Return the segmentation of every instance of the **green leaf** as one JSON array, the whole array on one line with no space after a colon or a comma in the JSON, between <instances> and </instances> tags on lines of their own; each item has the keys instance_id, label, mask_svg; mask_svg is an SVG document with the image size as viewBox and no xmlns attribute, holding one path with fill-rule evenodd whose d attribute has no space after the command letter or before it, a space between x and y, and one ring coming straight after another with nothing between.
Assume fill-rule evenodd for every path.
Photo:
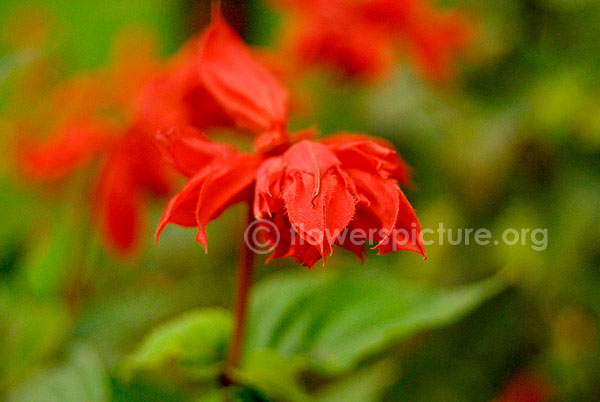
<instances>
[{"instance_id":1,"label":"green leaf","mask_svg":"<svg viewBox=\"0 0 600 402\"><path fill-rule=\"evenodd\" d=\"M125 363L123 367L125 374L129 376L137 371L150 371L163 369L174 363L178 365L194 379L207 379L215 377L219 374L221 363L225 356L230 334L232 329L232 320L229 312L221 309L205 309L189 312L169 322L158 327L149 334L134 353Z\"/></svg>"},{"instance_id":2,"label":"green leaf","mask_svg":"<svg viewBox=\"0 0 600 402\"><path fill-rule=\"evenodd\" d=\"M146 286L142 289L132 289L125 292L116 292L110 297L99 298L87 304L85 310L78 320L74 335L92 342L102 350L103 357L109 365L118 363L123 358L122 350L139 341L140 336L156 325L181 312L182 307L189 303L185 298L184 292L180 287L167 291L157 286ZM183 297L186 304L182 304Z\"/></svg>"},{"instance_id":3,"label":"green leaf","mask_svg":"<svg viewBox=\"0 0 600 402\"><path fill-rule=\"evenodd\" d=\"M33 377L11 392L8 398L8 402L108 402L110 398L110 392L109 383L102 363L96 351L88 345L80 344L73 349L68 360L64 365L50 369Z\"/></svg>"},{"instance_id":4,"label":"green leaf","mask_svg":"<svg viewBox=\"0 0 600 402\"><path fill-rule=\"evenodd\" d=\"M263 351L251 353L245 360L242 368L234 373L234 377L237 383L242 384L255 390L269 399L275 401L304 402L309 400L310 398L305 392L298 379L302 363L284 358L276 352L271 350L265 350Z\"/></svg>"},{"instance_id":5,"label":"green leaf","mask_svg":"<svg viewBox=\"0 0 600 402\"><path fill-rule=\"evenodd\" d=\"M0 388L13 384L29 372L34 367L57 350L64 341L67 336L72 324L66 307L59 303L41 303L34 299L21 295L13 295L7 294L0 302L0 330Z\"/></svg>"},{"instance_id":6,"label":"green leaf","mask_svg":"<svg viewBox=\"0 0 600 402\"><path fill-rule=\"evenodd\" d=\"M505 285L499 276L481 282L449 290L432 290L399 283L382 271L363 271L332 274L285 274L260 285L255 289L246 347L249 351L273 349L286 357L303 357L308 361L311 369L328 374L339 374L351 369L367 356L420 332L453 323L485 301L503 290Z\"/></svg>"},{"instance_id":7,"label":"green leaf","mask_svg":"<svg viewBox=\"0 0 600 402\"><path fill-rule=\"evenodd\" d=\"M347 274L285 274L259 285L254 293L243 366L232 373L235 382L272 400L305 401L314 399L302 387L299 378L303 371L312 370L329 375L341 374L353 368L368 356L419 332L452 323L504 288L504 282L498 277L451 290L436 290L424 289L395 282L388 274L377 271L361 271ZM229 312L219 309L207 309L190 312L152 331L124 366L126 374L142 371L163 370L173 367L181 368L186 375L195 380L215 379L220 373L232 328L232 318ZM318 400L332 400L332 395L346 393L362 400L375 400L392 381L392 371L388 363L360 371L355 379L346 378L317 394Z\"/></svg>"},{"instance_id":8,"label":"green leaf","mask_svg":"<svg viewBox=\"0 0 600 402\"><path fill-rule=\"evenodd\" d=\"M0 176L0 221L3 223L0 227L0 263L3 267L0 267L0 275L11 272L15 269L18 262L18 257L21 253L20 248L27 237L32 226L35 222L39 222L39 205L32 201L30 195L17 188L15 183L11 182L6 178Z\"/></svg>"},{"instance_id":9,"label":"green leaf","mask_svg":"<svg viewBox=\"0 0 600 402\"><path fill-rule=\"evenodd\" d=\"M314 402L335 402L339 401L350 402L375 402L380 401L385 390L394 383L396 367L391 360L384 360L372 366L364 368L326 387L318 392L313 399Z\"/></svg>"},{"instance_id":10,"label":"green leaf","mask_svg":"<svg viewBox=\"0 0 600 402\"><path fill-rule=\"evenodd\" d=\"M230 387L211 390L202 394L198 397L190 400L197 402L221 402L225 401L232 402L245 402L262 401L262 399L258 399L253 391L246 388L235 386L228 386Z\"/></svg>"},{"instance_id":11,"label":"green leaf","mask_svg":"<svg viewBox=\"0 0 600 402\"><path fill-rule=\"evenodd\" d=\"M59 206L55 208L52 214L41 219L42 226L36 229L30 240L31 245L27 250L20 273L34 296L44 299L60 296L68 285L73 285L73 278L83 276L90 267L87 263L86 258L93 243L92 227L89 221L90 217L86 208L82 208L88 201L81 192L81 186L88 181L88 174L82 172L69 183L67 199Z\"/></svg>"},{"instance_id":12,"label":"green leaf","mask_svg":"<svg viewBox=\"0 0 600 402\"><path fill-rule=\"evenodd\" d=\"M38 242L32 245L27 255L22 269L30 289L37 296L44 297L55 295L61 290L74 262L72 257L73 251L72 246L73 240L72 231L69 225L63 224L61 225L54 225L54 230Z\"/></svg>"}]
</instances>

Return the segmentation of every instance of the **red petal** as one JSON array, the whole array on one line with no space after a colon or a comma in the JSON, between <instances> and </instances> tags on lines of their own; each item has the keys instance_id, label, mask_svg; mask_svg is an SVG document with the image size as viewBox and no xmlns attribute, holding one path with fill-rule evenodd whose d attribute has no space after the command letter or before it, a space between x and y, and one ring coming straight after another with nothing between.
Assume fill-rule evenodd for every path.
<instances>
[{"instance_id":1,"label":"red petal","mask_svg":"<svg viewBox=\"0 0 600 402\"><path fill-rule=\"evenodd\" d=\"M396 224L400 204L399 189L397 183L392 179L384 179L379 176L374 175L355 169L349 169L347 172L355 184L361 199L361 207L370 211L376 217L377 221L370 224L369 229L378 229L381 234L381 239L377 239L378 242L390 235Z\"/></svg>"},{"instance_id":2,"label":"red petal","mask_svg":"<svg viewBox=\"0 0 600 402\"><path fill-rule=\"evenodd\" d=\"M273 215L267 223L261 223L258 229L263 236L262 244L273 246L273 252L267 259L267 263L276 258L282 258L291 257L301 264L310 267L317 261L322 258L318 248L306 241L292 229L289 220L284 215L282 210Z\"/></svg>"},{"instance_id":3,"label":"red petal","mask_svg":"<svg viewBox=\"0 0 600 402\"><path fill-rule=\"evenodd\" d=\"M335 136L327 138L323 142L337 157L341 161L343 169L360 169L380 176L384 178L394 178L402 185L410 183L409 172L409 168L402 158L398 155L390 144L383 140L365 135L359 134L342 133Z\"/></svg>"},{"instance_id":4,"label":"red petal","mask_svg":"<svg viewBox=\"0 0 600 402\"><path fill-rule=\"evenodd\" d=\"M226 111L217 101L214 97L203 84L198 84L187 91L183 99L184 103L190 114L190 123L194 126L203 130L221 127L233 127L234 123L232 119Z\"/></svg>"},{"instance_id":5,"label":"red petal","mask_svg":"<svg viewBox=\"0 0 600 402\"><path fill-rule=\"evenodd\" d=\"M44 144L38 145L29 144L26 139L21 145L20 162L26 176L38 180L53 180L62 178L74 170L83 167L91 162L92 158L108 144L110 136L110 130L104 125L93 123L71 123L58 130L57 135Z\"/></svg>"},{"instance_id":6,"label":"red petal","mask_svg":"<svg viewBox=\"0 0 600 402\"><path fill-rule=\"evenodd\" d=\"M348 177L339 168L337 158L326 147L321 144L305 140L292 147L284 156L287 170L285 183L283 185L283 197L290 222L293 228L305 239L314 245L318 245L322 256L332 251L331 246L337 237L349 224L355 214L356 191Z\"/></svg>"},{"instance_id":7,"label":"red petal","mask_svg":"<svg viewBox=\"0 0 600 402\"><path fill-rule=\"evenodd\" d=\"M101 174L98 187L98 206L102 232L109 245L118 252L126 254L134 251L141 229L142 219L140 211L141 194L135 179L133 170L126 153L119 149L108 158Z\"/></svg>"},{"instance_id":8,"label":"red petal","mask_svg":"<svg viewBox=\"0 0 600 402\"><path fill-rule=\"evenodd\" d=\"M308 140L302 140L293 146L284 154L286 171L291 172L297 172L295 171L310 173L317 176L334 167L340 166L340 162L334 153L331 152L327 147L320 143Z\"/></svg>"},{"instance_id":9,"label":"red petal","mask_svg":"<svg viewBox=\"0 0 600 402\"><path fill-rule=\"evenodd\" d=\"M322 258L321 253L318 248L312 245L306 243L302 245L292 245L286 257L288 256L293 258L299 263L310 268L319 260Z\"/></svg>"},{"instance_id":10,"label":"red petal","mask_svg":"<svg viewBox=\"0 0 600 402\"><path fill-rule=\"evenodd\" d=\"M362 260L365 252L365 245L381 244L392 234L395 227L400 203L398 185L394 179L386 179L358 169L347 169L347 173L354 182L360 199L355 216L348 229L340 238L339 245L353 252Z\"/></svg>"},{"instance_id":11,"label":"red petal","mask_svg":"<svg viewBox=\"0 0 600 402\"><path fill-rule=\"evenodd\" d=\"M233 125L233 121L205 86L200 77L197 66L197 52L193 52L202 42L197 38L193 38L175 57L175 64L161 76L147 82L138 98L137 115L138 120L148 132L168 129L174 126L192 125L202 130L217 127L229 127Z\"/></svg>"},{"instance_id":12,"label":"red petal","mask_svg":"<svg viewBox=\"0 0 600 402\"><path fill-rule=\"evenodd\" d=\"M171 200L164 212L159 224L156 235L157 238L168 223L173 223L184 226L198 226L197 240L207 248L205 227L208 223L217 217L228 207L243 200L250 201L252 186L255 180L259 160L255 155L237 154L232 154L214 160L202 170L189 180L184 189Z\"/></svg>"},{"instance_id":13,"label":"red petal","mask_svg":"<svg viewBox=\"0 0 600 402\"><path fill-rule=\"evenodd\" d=\"M149 135L143 131L133 128L122 139L124 151L127 152L136 182L141 188L148 189L155 195L160 196L167 196L171 190L172 176L170 171L161 158L156 146L153 143Z\"/></svg>"},{"instance_id":14,"label":"red petal","mask_svg":"<svg viewBox=\"0 0 600 402\"><path fill-rule=\"evenodd\" d=\"M287 118L287 92L270 72L252 58L246 46L238 36L218 14L205 33L204 39L200 52L200 59L198 66L201 78L206 86L213 95L234 119L238 125L242 128L257 132L269 131L285 126Z\"/></svg>"},{"instance_id":15,"label":"red petal","mask_svg":"<svg viewBox=\"0 0 600 402\"><path fill-rule=\"evenodd\" d=\"M385 254L393 251L404 250L416 252L426 257L422 241L421 227L415 212L402 191L398 189L400 205L398 212L397 220L394 229L394 235L388 238L374 248L379 249L379 254Z\"/></svg>"},{"instance_id":16,"label":"red petal","mask_svg":"<svg viewBox=\"0 0 600 402\"><path fill-rule=\"evenodd\" d=\"M255 182L256 174L260 161L255 155L238 154L227 158L215 160L208 168L212 173L204 183L201 189L197 204L196 215L199 230L196 239L207 248L205 227L212 220L216 218L228 207L238 202L245 201L251 202L252 196L252 186Z\"/></svg>"},{"instance_id":17,"label":"red petal","mask_svg":"<svg viewBox=\"0 0 600 402\"><path fill-rule=\"evenodd\" d=\"M149 80L140 92L137 102L136 118L144 127L149 132L153 132L171 127L177 125L191 124L191 112L186 106L183 100L187 91L177 73L178 72L170 71L162 76Z\"/></svg>"},{"instance_id":18,"label":"red petal","mask_svg":"<svg viewBox=\"0 0 600 402\"><path fill-rule=\"evenodd\" d=\"M279 211L283 206L281 198L281 187L284 170L283 157L273 157L262 163L257 172L257 178L254 203L254 214L257 219L262 219L266 217L271 217L273 213Z\"/></svg>"},{"instance_id":19,"label":"red petal","mask_svg":"<svg viewBox=\"0 0 600 402\"><path fill-rule=\"evenodd\" d=\"M183 189L170 200L161 217L155 235L156 242L167 224L171 223L182 226L189 227L193 227L197 225L196 218L196 209L201 187L206 179L207 170L203 170L190 179L186 184Z\"/></svg>"},{"instance_id":20,"label":"red petal","mask_svg":"<svg viewBox=\"0 0 600 402\"><path fill-rule=\"evenodd\" d=\"M368 245L369 235L369 231L373 226L377 224L378 219L359 205L358 205L354 218L346 230L339 237L337 244L353 253L363 262L366 253L365 246ZM365 234L364 239L353 237L352 233L356 233L357 229L358 230Z\"/></svg>"},{"instance_id":21,"label":"red petal","mask_svg":"<svg viewBox=\"0 0 600 402\"><path fill-rule=\"evenodd\" d=\"M209 164L213 158L235 153L234 148L228 145L212 142L200 131L190 127L174 127L166 132L158 132L156 136L156 142L164 160L188 177L193 176Z\"/></svg>"},{"instance_id":22,"label":"red petal","mask_svg":"<svg viewBox=\"0 0 600 402\"><path fill-rule=\"evenodd\" d=\"M259 222L257 230L262 236L261 243L273 247L273 253L267 258L266 263L270 262L273 259L287 256L291 245L291 227L282 210L273 214L269 220L270 221L263 220Z\"/></svg>"}]
</instances>

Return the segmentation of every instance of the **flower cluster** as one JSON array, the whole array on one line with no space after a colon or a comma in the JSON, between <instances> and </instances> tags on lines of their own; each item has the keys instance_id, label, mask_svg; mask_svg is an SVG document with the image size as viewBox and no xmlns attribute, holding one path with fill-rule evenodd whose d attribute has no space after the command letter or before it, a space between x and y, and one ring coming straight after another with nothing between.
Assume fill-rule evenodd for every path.
<instances>
[{"instance_id":1,"label":"flower cluster","mask_svg":"<svg viewBox=\"0 0 600 402\"><path fill-rule=\"evenodd\" d=\"M148 53L139 50L144 47L138 42L121 50L121 56L112 69L96 71L73 79L57 88L51 97L55 120L50 125L50 133L46 141L37 144L20 133L19 167L26 178L36 181L56 181L82 169L90 169L95 165L100 165L100 171L92 179L94 214L108 247L121 255L128 255L134 252L145 227L142 209L143 201L147 194L166 196L171 192L172 174L162 161L149 133L159 128L142 116L139 110L140 95L151 78L163 69Z\"/></svg>"},{"instance_id":2,"label":"flower cluster","mask_svg":"<svg viewBox=\"0 0 600 402\"><path fill-rule=\"evenodd\" d=\"M362 259L367 243L348 242L341 234L353 228L376 233L375 248L381 253L404 249L424 254L418 219L399 186L409 183L409 168L387 142L362 134L340 133L320 141L314 128L292 134L288 130L288 92L225 21L216 6L211 24L199 35L191 39L170 60L158 62L149 57L130 58L128 52L114 68L73 80L57 90L57 119L46 142L39 144L24 139L20 158L22 170L28 177L38 180L55 180L100 161L100 172L94 180L94 205L104 237L112 248L123 253L133 252L143 230L142 207L146 194L169 195L172 180L169 165L188 178L186 186L170 200L158 225L157 238L168 223L198 228L197 240L207 248L206 225L230 206L239 202L247 202L255 220L267 220L284 233L292 234L304 240L299 244L286 237L276 243L271 257L291 257L308 267L332 254L334 247L346 248ZM339 1L330 2L288 2L299 7L313 19L307 24L302 47L322 56L333 57L347 72L380 73L392 34L402 32L414 42L424 67L431 75L445 75L449 51L465 39L457 20L443 18L421 2ZM223 128L253 137L253 152L242 152L230 144L215 142L207 133ZM334 23L338 18L357 28L348 30ZM341 42L331 37L344 31L346 36ZM371 31L369 38L358 29ZM67 99L68 107L58 101ZM376 19L378 25L367 28Z\"/></svg>"},{"instance_id":3,"label":"flower cluster","mask_svg":"<svg viewBox=\"0 0 600 402\"><path fill-rule=\"evenodd\" d=\"M304 65L325 65L343 73L347 76L358 76L369 79L381 78L389 69L394 59L394 54L399 42L403 42L408 52L422 73L431 80L440 81L448 79L452 74L452 62L456 54L463 49L473 38L474 29L461 14L455 11L441 11L429 4L427 0L274 0L272 1L281 8L290 12L292 17L290 27L285 38L285 47L290 48L298 60Z\"/></svg>"},{"instance_id":4,"label":"flower cluster","mask_svg":"<svg viewBox=\"0 0 600 402\"><path fill-rule=\"evenodd\" d=\"M408 168L387 142L364 135L342 133L320 141L313 139L315 133L310 130L293 134L287 133L287 92L269 72L256 61L241 40L218 14L196 44L196 56L191 64L196 77L215 106L208 109L223 111L234 128L249 130L255 134L254 153L245 153L225 144L214 143L196 127L174 127L157 135L161 150L166 160L190 179L184 188L171 199L161 219L157 232L157 238L168 223L198 228L197 240L207 247L206 225L234 203L245 202L253 206L254 219L269 219L283 233L295 233L304 240L301 245L287 241L279 242L271 257L291 257L308 267L332 253L334 246L347 248L362 258L365 244L349 244L338 237L347 228L378 229L380 234L377 247L382 254L402 248L424 254L420 236L399 240L389 238L402 233L394 229L403 228L420 230L416 215L399 186L408 182Z\"/></svg>"}]
</instances>

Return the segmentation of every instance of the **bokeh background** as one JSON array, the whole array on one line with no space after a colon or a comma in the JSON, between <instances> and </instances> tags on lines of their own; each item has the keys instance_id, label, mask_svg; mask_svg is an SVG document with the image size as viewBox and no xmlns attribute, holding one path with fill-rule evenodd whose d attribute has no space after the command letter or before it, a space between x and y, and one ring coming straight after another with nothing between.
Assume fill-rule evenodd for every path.
<instances>
[{"instance_id":1,"label":"bokeh background","mask_svg":"<svg viewBox=\"0 0 600 402\"><path fill-rule=\"evenodd\" d=\"M498 274L510 285L458 320L388 344L343 374L354 388L343 388L359 400L462 401L591 401L600 399L600 355L598 325L600 310L600 47L600 4L593 0L524 0L480 1L461 0L442 2L466 10L478 28L478 37L460 63L457 78L443 85L426 82L404 59L384 82L366 85L316 73L295 84L310 104L307 112L296 117L291 126L300 128L315 122L325 135L341 131L364 132L389 139L413 168L415 186L406 193L425 228L487 228L496 236L507 228L548 228L548 249L536 252L529 245L434 245L427 247L428 260L406 252L377 257L371 254L363 266L344 252L335 254L323 269L318 262L311 272L290 261L258 262L257 283L284 273L319 276L324 271L350 275L374 272L426 288L450 289ZM15 172L11 131L15 121L42 119L44 98L58 82L80 72L111 63L115 38L125 35L154 35L160 56L166 57L209 22L210 3L179 0L28 1L2 0L0 7L0 303L0 398L16 401L83 400L150 401L203 400L204 385L166 369L140 375L124 374L123 364L153 327L191 309L206 306L231 307L244 207L237 207L209 226L209 255L193 239L193 231L169 226L158 246L154 247L153 230L166 201L156 200L151 208L146 239L139 255L123 261L103 249L97 233L90 229L88 195L81 190L85 177L74 177L58 189L27 185ZM271 47L285 19L260 0L222 1L226 18L250 44ZM304 373L301 382L308 391L319 389L330 377ZM243 394L246 400L271 400L268 392L254 391ZM318 299L336 310L336 289ZM291 391L273 399L292 400ZM341 390L332 400L347 400ZM536 399L509 399L516 394Z\"/></svg>"}]
</instances>

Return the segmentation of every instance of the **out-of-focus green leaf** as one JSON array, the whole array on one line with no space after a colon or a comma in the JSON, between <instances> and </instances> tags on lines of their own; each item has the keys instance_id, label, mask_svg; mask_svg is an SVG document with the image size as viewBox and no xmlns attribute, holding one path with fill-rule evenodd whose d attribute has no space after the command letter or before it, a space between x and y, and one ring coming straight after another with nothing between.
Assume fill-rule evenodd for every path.
<instances>
[{"instance_id":1,"label":"out-of-focus green leaf","mask_svg":"<svg viewBox=\"0 0 600 402\"><path fill-rule=\"evenodd\" d=\"M111 380L112 402L148 402L151 394L151 402L171 402L175 401L188 402L197 401L198 390L194 390L192 397L187 397L190 392L181 388L167 389L160 384L154 381L136 381L132 382L122 381L114 376ZM209 390L214 392L214 387Z\"/></svg>"},{"instance_id":2,"label":"out-of-focus green leaf","mask_svg":"<svg viewBox=\"0 0 600 402\"><path fill-rule=\"evenodd\" d=\"M71 324L66 307L60 304L47 302L43 304L24 296L7 296L4 302L0 301L0 360L0 388L11 385L25 375L30 370L55 351L64 342Z\"/></svg>"},{"instance_id":3,"label":"out-of-focus green leaf","mask_svg":"<svg viewBox=\"0 0 600 402\"><path fill-rule=\"evenodd\" d=\"M567 11L584 9L595 4L593 0L545 0L541 3L546 4L550 7L555 9L559 11Z\"/></svg>"},{"instance_id":4,"label":"out-of-focus green leaf","mask_svg":"<svg viewBox=\"0 0 600 402\"><path fill-rule=\"evenodd\" d=\"M87 174L82 174L74 179L69 188L69 197L53 214L50 218L46 217L40 220L44 225L31 235L31 241L32 245L25 256L22 272L29 289L35 296L43 298L57 296L64 290L69 283L85 273L83 272L91 267L86 265L86 257L92 244L93 234L92 227L89 221L90 217L86 215L86 209L87 201L81 193L81 186L87 184ZM74 282L74 286L81 286L81 283Z\"/></svg>"},{"instance_id":5,"label":"out-of-focus green leaf","mask_svg":"<svg viewBox=\"0 0 600 402\"><path fill-rule=\"evenodd\" d=\"M129 348L132 343L136 341L151 328L185 309L191 305L187 298L185 289L179 288L169 292L159 289L155 286L146 286L142 289L135 289L125 292L115 292L109 297L104 297L87 304L85 310L81 316L74 331L76 336L87 340L99 346L103 359L110 365L115 364L123 358L123 346Z\"/></svg>"},{"instance_id":6,"label":"out-of-focus green leaf","mask_svg":"<svg viewBox=\"0 0 600 402\"><path fill-rule=\"evenodd\" d=\"M103 364L97 353L91 346L80 344L73 349L68 360L64 365L50 369L34 376L11 392L8 399L9 402L107 402L111 399L108 379L105 372Z\"/></svg>"},{"instance_id":7,"label":"out-of-focus green leaf","mask_svg":"<svg viewBox=\"0 0 600 402\"><path fill-rule=\"evenodd\" d=\"M576 126L581 117L581 112L585 106L585 93L586 83L583 77L575 68L571 67L565 72L558 72L539 81L533 89L531 95L531 109L530 118L535 129L544 129L549 138L551 134L558 135L567 135L572 128Z\"/></svg>"},{"instance_id":8,"label":"out-of-focus green leaf","mask_svg":"<svg viewBox=\"0 0 600 402\"><path fill-rule=\"evenodd\" d=\"M246 388L234 386L232 386L225 388L215 389L205 393L196 398L190 400L194 402L221 402L225 401L234 402L245 402L262 401L262 399L257 399L252 391Z\"/></svg>"},{"instance_id":9,"label":"out-of-focus green leaf","mask_svg":"<svg viewBox=\"0 0 600 402\"><path fill-rule=\"evenodd\" d=\"M221 402L225 400L226 400L226 393L230 391L226 389L218 389L204 394L197 399L197 402ZM237 402L237 399L235 399L231 402Z\"/></svg>"},{"instance_id":10,"label":"out-of-focus green leaf","mask_svg":"<svg viewBox=\"0 0 600 402\"><path fill-rule=\"evenodd\" d=\"M334 383L321 390L314 398L314 402L376 402L381 400L381 396L387 388L393 384L395 377L394 372L396 368L392 361L385 360L370 367L365 368Z\"/></svg>"},{"instance_id":11,"label":"out-of-focus green leaf","mask_svg":"<svg viewBox=\"0 0 600 402\"><path fill-rule=\"evenodd\" d=\"M68 224L56 225L52 232L33 245L26 258L23 270L28 284L33 294L40 296L52 295L57 293L62 285L67 274L70 270L70 266L73 262L72 231Z\"/></svg>"},{"instance_id":12,"label":"out-of-focus green leaf","mask_svg":"<svg viewBox=\"0 0 600 402\"><path fill-rule=\"evenodd\" d=\"M0 226L0 261L3 265L7 265L3 268L9 271L16 267L11 264L17 261L9 261L14 254L14 250L19 248L21 243L26 236L28 231L39 214L39 210L38 205L29 196L18 189L4 177L0 177L0 221L3 223Z\"/></svg>"},{"instance_id":13,"label":"out-of-focus green leaf","mask_svg":"<svg viewBox=\"0 0 600 402\"><path fill-rule=\"evenodd\" d=\"M292 319L295 307L305 302L311 290L322 285L327 281L328 277L324 275L294 275L294 277L283 277L259 284L253 294L252 311L253 319L251 323L251 328L247 335L249 348L259 350L267 348L273 338L277 337L280 332L284 331L286 324L284 318ZM281 295L285 295L285 299L277 300Z\"/></svg>"},{"instance_id":14,"label":"out-of-focus green leaf","mask_svg":"<svg viewBox=\"0 0 600 402\"><path fill-rule=\"evenodd\" d=\"M548 275L544 258L548 257L543 251L548 247L548 229L541 229L544 225L536 210L529 208L527 204L519 201L515 201L504 211L492 233L501 233L505 239L493 248L491 255L497 261L496 265L505 267L504 273L510 277L511 282L517 282L523 285L538 286L541 280Z\"/></svg>"},{"instance_id":15,"label":"out-of-focus green leaf","mask_svg":"<svg viewBox=\"0 0 600 402\"><path fill-rule=\"evenodd\" d=\"M189 312L153 330L145 339L134 353L125 363L123 368L126 375L130 375L137 371L151 371L166 367L173 363L177 364L194 378L203 378L208 379L218 375L221 363L224 358L232 326L232 321L230 313L221 309L206 309Z\"/></svg>"},{"instance_id":16,"label":"out-of-focus green leaf","mask_svg":"<svg viewBox=\"0 0 600 402\"><path fill-rule=\"evenodd\" d=\"M262 284L255 291L246 349L251 351L273 349L287 357L302 356L308 361L311 369L330 374L341 373L351 369L369 354L373 354L392 344L423 331L453 323L486 300L503 290L505 285L501 277L493 277L481 282L448 290L437 290L423 289L396 282L385 273L376 271L359 271L340 274L320 275L313 273L307 275L289 274L283 275ZM271 328L267 334L264 328Z\"/></svg>"},{"instance_id":17,"label":"out-of-focus green leaf","mask_svg":"<svg viewBox=\"0 0 600 402\"><path fill-rule=\"evenodd\" d=\"M243 367L235 373L235 378L237 382L256 390L271 400L276 401L303 402L310 399L300 384L298 378L301 364L282 357L281 355L274 351L270 350L263 350L263 351L252 353L245 359Z\"/></svg>"}]
</instances>

